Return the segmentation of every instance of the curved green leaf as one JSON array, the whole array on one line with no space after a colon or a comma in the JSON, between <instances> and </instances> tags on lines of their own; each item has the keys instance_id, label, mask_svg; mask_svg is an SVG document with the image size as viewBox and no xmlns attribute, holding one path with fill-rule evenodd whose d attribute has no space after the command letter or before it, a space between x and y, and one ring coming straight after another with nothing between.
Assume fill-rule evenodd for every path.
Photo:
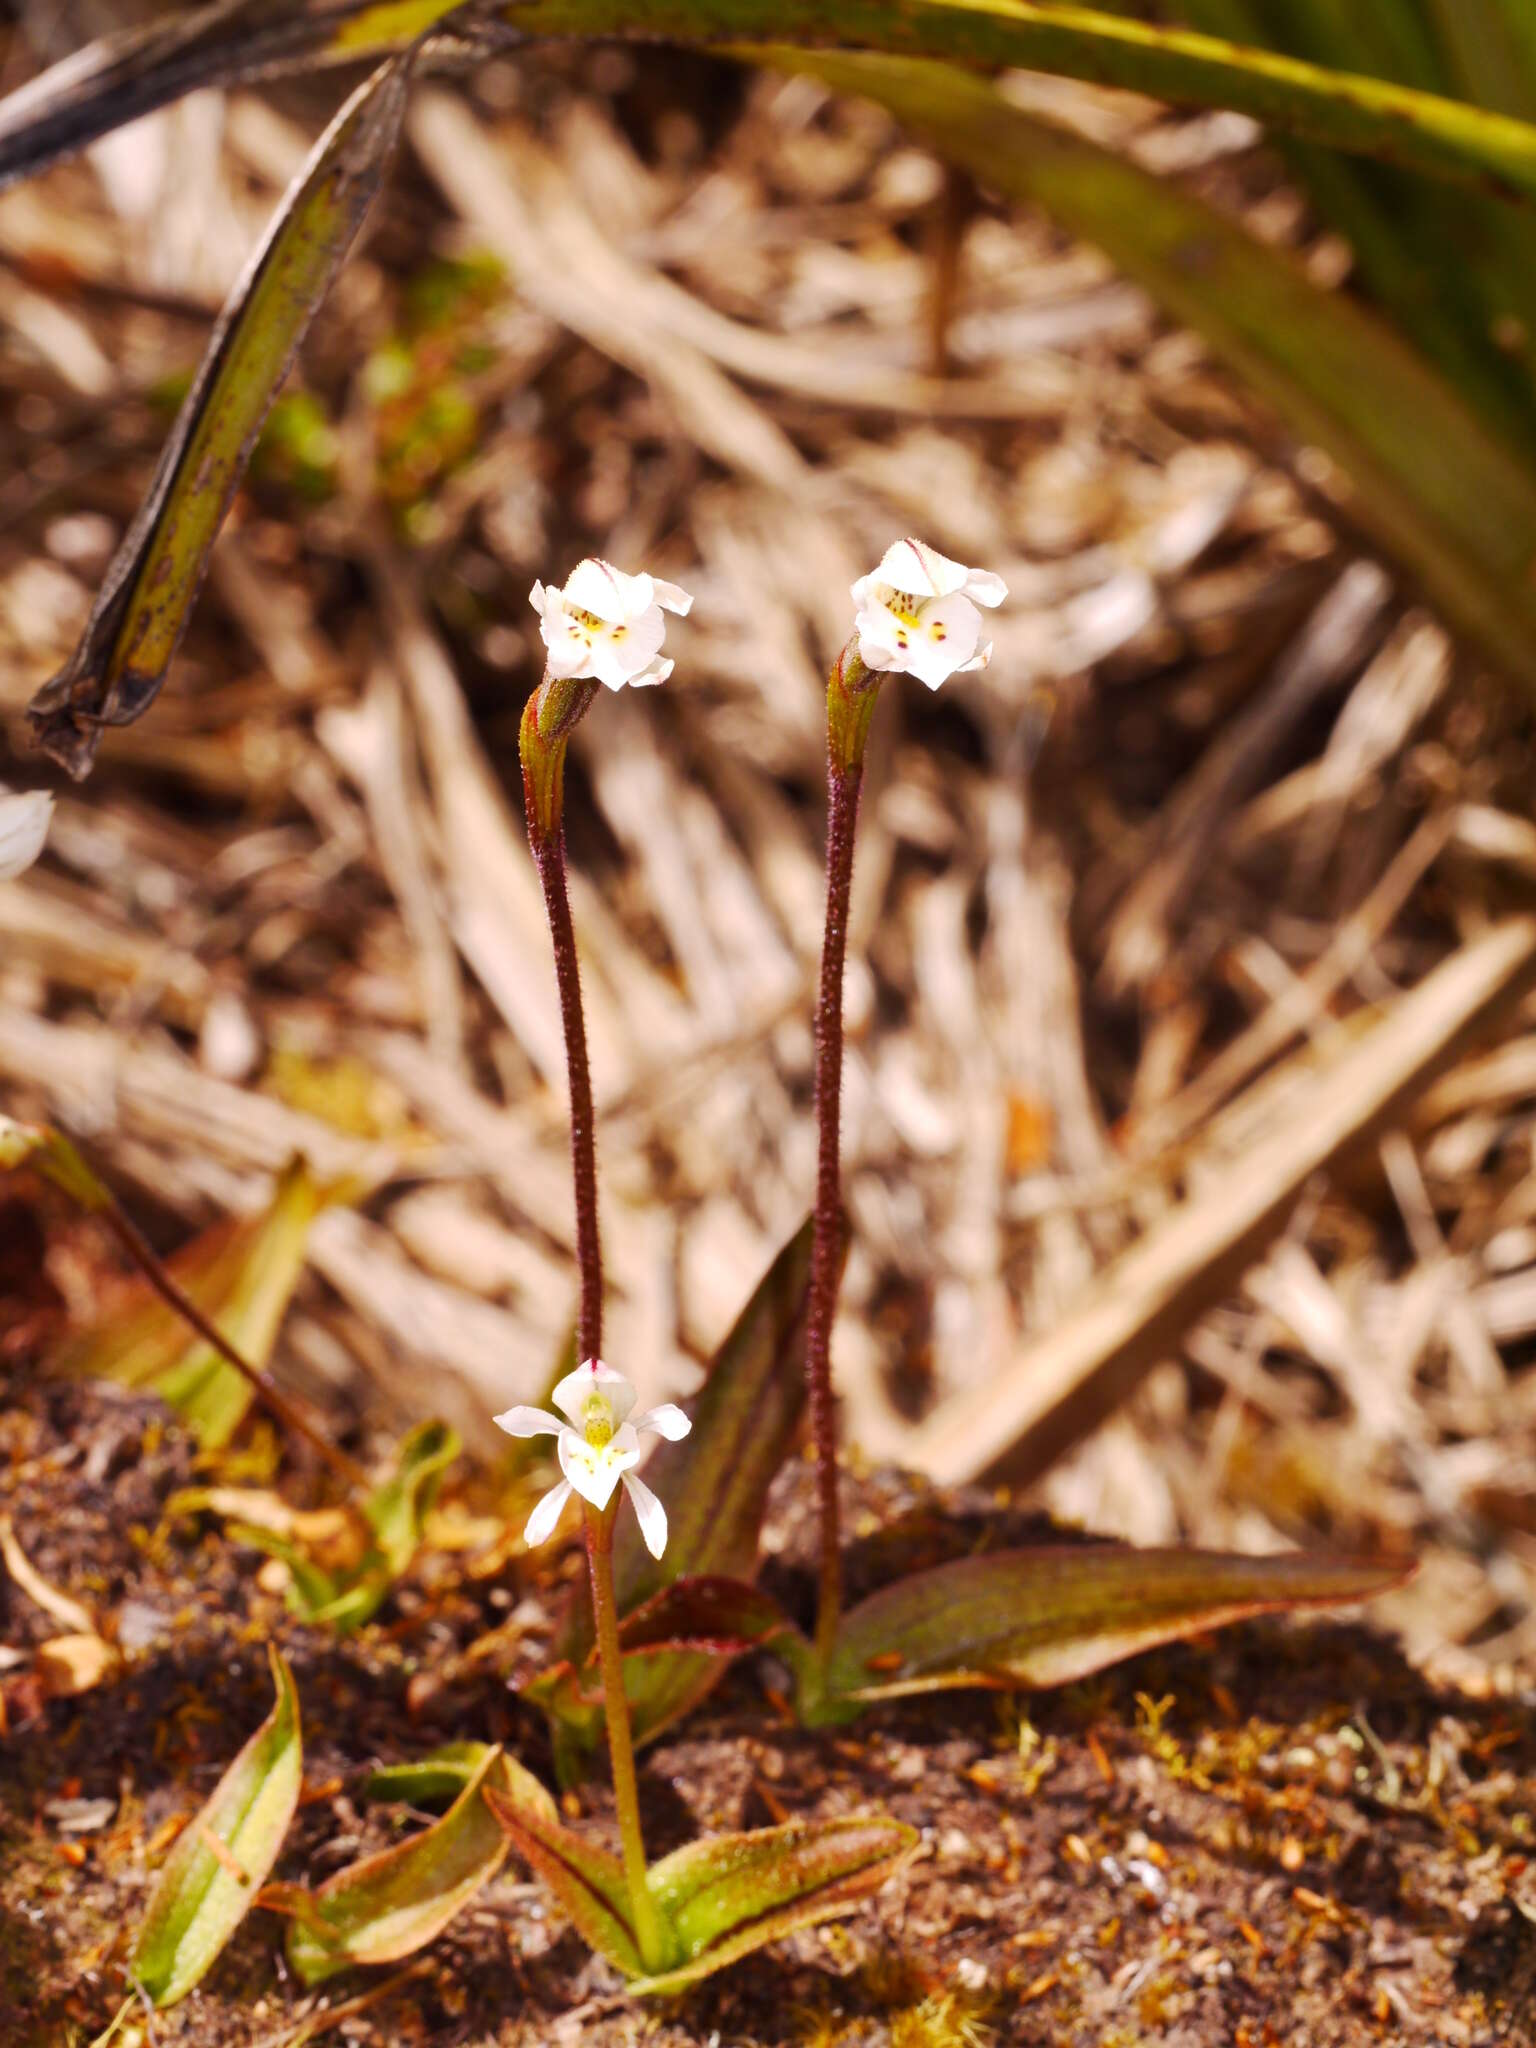
<instances>
[{"instance_id":1,"label":"curved green leaf","mask_svg":"<svg viewBox=\"0 0 1536 2048\"><path fill-rule=\"evenodd\" d=\"M1020 0L509 0L498 12L504 32L519 37L663 37L683 43L765 40L938 58L992 67L1023 66L1130 88L1176 102L1234 107L1280 129L1338 148L1380 156L1437 175L1470 179L1525 198L1536 196L1536 127L1438 95L1183 29L1169 29L1081 6ZM109 41L34 80L0 107L0 183L22 175L193 88L394 54L447 21L459 0L223 0L186 18ZM488 8L468 26L488 32L497 16Z\"/></svg>"},{"instance_id":2,"label":"curved green leaf","mask_svg":"<svg viewBox=\"0 0 1536 2048\"><path fill-rule=\"evenodd\" d=\"M409 1762L380 1767L369 1776L365 1789L368 1798L381 1801L403 1801L420 1807L455 1798L477 1773L494 1746L478 1741L464 1741L442 1745L422 1757Z\"/></svg>"},{"instance_id":3,"label":"curved green leaf","mask_svg":"<svg viewBox=\"0 0 1536 2048\"><path fill-rule=\"evenodd\" d=\"M271 1713L229 1766L210 1798L177 1839L163 1867L132 1954L131 1973L157 2008L173 2005L198 1983L242 1920L274 1865L297 1804L303 1772L299 1705L289 1665L274 1646L269 1652L277 1700Z\"/></svg>"},{"instance_id":4,"label":"curved green leaf","mask_svg":"<svg viewBox=\"0 0 1536 2048\"><path fill-rule=\"evenodd\" d=\"M355 93L322 137L226 307L160 460L144 504L115 556L82 638L67 666L34 696L28 715L39 743L77 778L89 771L103 726L132 722L152 703L186 629L214 541L246 467L257 436L309 323L361 226L399 132L407 94L408 62L387 63Z\"/></svg>"},{"instance_id":5,"label":"curved green leaf","mask_svg":"<svg viewBox=\"0 0 1536 2048\"><path fill-rule=\"evenodd\" d=\"M1453 389L1382 321L1348 295L1316 288L1290 256L1260 244L1222 215L1138 167L1020 111L988 84L931 65L894 60L817 56L782 48L771 59L782 69L812 72L837 89L875 99L948 158L1006 197L1043 204L1067 229L1097 244L1176 318L1199 330L1217 354L1267 401L1295 434L1329 452L1352 486L1343 509L1416 576L1441 613L1514 677L1536 691L1536 475L1486 429Z\"/></svg>"},{"instance_id":6,"label":"curved green leaf","mask_svg":"<svg viewBox=\"0 0 1536 2048\"><path fill-rule=\"evenodd\" d=\"M519 1853L553 1893L584 1940L629 1977L640 1976L643 1966L630 1919L630 1904L623 1867L616 1856L577 1835L554 1818L502 1793L496 1786L486 1786L483 1797Z\"/></svg>"},{"instance_id":7,"label":"curved green leaf","mask_svg":"<svg viewBox=\"0 0 1536 2048\"><path fill-rule=\"evenodd\" d=\"M683 1847L651 1867L646 1881L684 1960L664 1973L638 1979L630 1988L638 1993L674 1992L782 1936L842 1914L895 1873L919 1846L918 1833L906 1824L880 1817L795 1822L769 1829L707 1838Z\"/></svg>"},{"instance_id":8,"label":"curved green leaf","mask_svg":"<svg viewBox=\"0 0 1536 2048\"><path fill-rule=\"evenodd\" d=\"M896 1581L845 1615L827 1675L828 1699L868 1701L921 1692L980 1686L1043 1688L1063 1684L1170 1640L1257 1614L1363 1601L1400 1584L1414 1569L1410 1563L1282 1555L1255 1557L1177 1549L1140 1550L1119 1546L1062 1544L971 1557Z\"/></svg>"},{"instance_id":9,"label":"curved green leaf","mask_svg":"<svg viewBox=\"0 0 1536 2048\"><path fill-rule=\"evenodd\" d=\"M286 1943L287 1961L307 1988L350 1966L396 1962L430 1943L500 1868L508 1850L508 1835L481 1795L491 1785L522 1812L536 1812L552 1823L557 1815L553 1800L522 1766L496 1748L486 1747L447 1813L411 1839L361 1860L334 1875L295 1908Z\"/></svg>"}]
</instances>

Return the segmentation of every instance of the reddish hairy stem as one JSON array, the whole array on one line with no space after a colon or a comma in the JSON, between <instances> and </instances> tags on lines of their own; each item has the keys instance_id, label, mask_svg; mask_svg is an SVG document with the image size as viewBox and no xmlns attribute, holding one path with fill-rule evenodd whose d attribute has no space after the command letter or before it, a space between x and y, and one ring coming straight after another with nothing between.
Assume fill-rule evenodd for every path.
<instances>
[{"instance_id":1,"label":"reddish hairy stem","mask_svg":"<svg viewBox=\"0 0 1536 2048\"><path fill-rule=\"evenodd\" d=\"M830 1339L841 1270L842 1232L840 1192L840 1100L843 1047L842 995L861 765L842 767L829 760L826 918L816 1022L815 1108L818 1126L818 1166L807 1314L806 1359L811 1427L817 1455L821 1560L816 1646L823 1665L830 1659L837 1632L842 1595L835 1415L829 1363Z\"/></svg>"},{"instance_id":2,"label":"reddish hairy stem","mask_svg":"<svg viewBox=\"0 0 1536 2048\"><path fill-rule=\"evenodd\" d=\"M602 1281L595 1148L595 1126L576 946L566 882L563 825L546 836L537 829L530 810L530 843L541 881L551 933L567 1059L579 1286L577 1362L600 1356L602 1330Z\"/></svg>"}]
</instances>

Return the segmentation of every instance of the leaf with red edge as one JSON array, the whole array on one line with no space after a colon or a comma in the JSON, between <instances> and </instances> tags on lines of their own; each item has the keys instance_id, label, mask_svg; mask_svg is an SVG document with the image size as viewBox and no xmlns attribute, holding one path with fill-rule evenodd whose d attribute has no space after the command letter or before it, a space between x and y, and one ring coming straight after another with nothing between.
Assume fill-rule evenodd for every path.
<instances>
[{"instance_id":1,"label":"leaf with red edge","mask_svg":"<svg viewBox=\"0 0 1536 2048\"><path fill-rule=\"evenodd\" d=\"M490 1784L481 1795L517 1851L553 1893L586 1943L630 1977L641 1976L643 1967L631 1920L631 1910L622 1863L615 1855L587 1841L533 1804L514 1798Z\"/></svg>"},{"instance_id":2,"label":"leaf with red edge","mask_svg":"<svg viewBox=\"0 0 1536 2048\"><path fill-rule=\"evenodd\" d=\"M295 1901L286 1946L288 1962L307 1988L350 1966L394 1962L412 1954L434 1939L499 1869L507 1853L508 1835L481 1795L492 1786L519 1808L552 1822L557 1818L553 1799L520 1764L488 1745L450 1808L441 1818L405 1842L360 1860L332 1876L302 1903Z\"/></svg>"},{"instance_id":3,"label":"leaf with red edge","mask_svg":"<svg viewBox=\"0 0 1536 2048\"><path fill-rule=\"evenodd\" d=\"M1410 1561L1341 1559L1292 1554L1253 1557L1185 1549L1139 1550L1122 1546L1061 1544L970 1557L897 1581L868 1598L843 1618L821 1701L806 1702L806 1719L841 1718L850 1702L972 1686L1040 1688L1064 1684L1170 1640L1258 1614L1362 1601L1400 1584L1414 1569Z\"/></svg>"},{"instance_id":4,"label":"leaf with red edge","mask_svg":"<svg viewBox=\"0 0 1536 2048\"><path fill-rule=\"evenodd\" d=\"M895 1873L919 1847L918 1832L903 1823L879 1816L821 1821L801 1821L759 1831L714 1837L687 1845L650 1868L648 1885L681 1954L675 1966L634 1982L632 1990L652 1993L676 1991L787 1934L842 1914Z\"/></svg>"},{"instance_id":5,"label":"leaf with red edge","mask_svg":"<svg viewBox=\"0 0 1536 2048\"><path fill-rule=\"evenodd\" d=\"M621 1648L626 1656L674 1651L694 1651L721 1657L733 1657L772 1641L794 1628L777 1600L763 1590L744 1581L723 1576L703 1575L678 1580L624 1618L619 1630Z\"/></svg>"}]
</instances>

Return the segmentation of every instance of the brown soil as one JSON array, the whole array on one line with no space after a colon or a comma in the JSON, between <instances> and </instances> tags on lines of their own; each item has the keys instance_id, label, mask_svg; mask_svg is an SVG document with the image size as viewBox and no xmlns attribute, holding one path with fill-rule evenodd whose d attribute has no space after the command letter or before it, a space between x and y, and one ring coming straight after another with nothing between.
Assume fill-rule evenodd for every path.
<instances>
[{"instance_id":1,"label":"brown soil","mask_svg":"<svg viewBox=\"0 0 1536 2048\"><path fill-rule=\"evenodd\" d=\"M513 1864L393 1989L359 1975L307 1997L284 1975L276 1919L257 1911L193 1996L152 2023L156 2043L295 2044L323 2027L350 2041L744 2048L959 2048L988 2041L1101 2048L1525 2042L1536 2040L1536 1868L1530 1864L1536 1728L1524 1707L1439 1694L1367 1627L1341 1624L1250 1628L1139 1660L1092 1682L1029 1700L971 1694L884 1706L847 1733L800 1732L773 1705L772 1672L743 1669L643 1759L649 1843L659 1854L698 1831L879 1806L922 1829L922 1856L855 1919L781 1944L672 2001L636 2004ZM547 1778L548 1743L508 1683L538 1665L561 1571L526 1584L527 1559L487 1575L431 1557L361 1637L339 1641L295 1626L255 1580L258 1561L206 1527L161 1525L162 1504L192 1473L192 1449L153 1406L74 1388L23 1393L4 1420L3 1502L23 1547L45 1576L88 1602L128 1649L126 1675L77 1700L41 1703L21 1670L6 1681L12 1735L0 1752L0 2043L86 2042L118 2006L125 1944L152 1878L146 1846L198 1801L268 1705L264 1641L275 1635L292 1659L304 1704L307 1790L277 1875L314 1881L412 1822L361 1800L363 1768L467 1735L503 1739ZM795 1595L802 1474L794 1470L774 1503L780 1589ZM15 1645L52 1628L10 1587L2 1632ZM589 1785L572 1804L601 1833L606 1792ZM871 1484L868 1505L900 1506L904 1488ZM59 1800L102 1801L89 1828Z\"/></svg>"}]
</instances>

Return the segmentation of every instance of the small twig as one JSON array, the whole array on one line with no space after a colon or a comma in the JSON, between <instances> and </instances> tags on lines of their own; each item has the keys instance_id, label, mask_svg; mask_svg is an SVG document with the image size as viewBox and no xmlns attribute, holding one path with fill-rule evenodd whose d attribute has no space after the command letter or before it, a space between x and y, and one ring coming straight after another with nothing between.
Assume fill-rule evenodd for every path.
<instances>
[{"instance_id":1,"label":"small twig","mask_svg":"<svg viewBox=\"0 0 1536 2048\"><path fill-rule=\"evenodd\" d=\"M310 1421L300 1408L279 1390L268 1374L248 1362L181 1288L133 1222L111 1197L96 1209L145 1276L152 1288L223 1360L244 1377L281 1426L303 1437L347 1486L365 1493L372 1485L365 1471L344 1451L328 1440L318 1425Z\"/></svg>"}]
</instances>

